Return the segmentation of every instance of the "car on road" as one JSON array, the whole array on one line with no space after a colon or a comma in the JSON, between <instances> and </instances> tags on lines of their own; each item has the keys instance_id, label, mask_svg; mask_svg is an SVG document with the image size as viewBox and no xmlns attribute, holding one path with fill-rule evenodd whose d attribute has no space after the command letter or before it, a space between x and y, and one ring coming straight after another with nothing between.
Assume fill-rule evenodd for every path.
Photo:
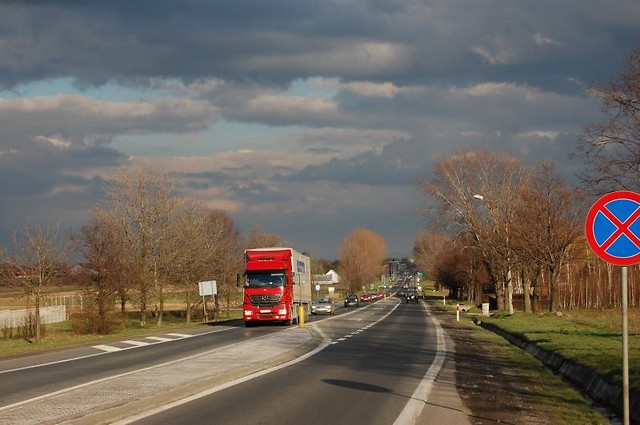
<instances>
[{"instance_id":1,"label":"car on road","mask_svg":"<svg viewBox=\"0 0 640 425\"><path fill-rule=\"evenodd\" d=\"M415 292L408 292L406 296L406 303L409 303L410 301L418 303L418 298Z\"/></svg>"},{"instance_id":2,"label":"car on road","mask_svg":"<svg viewBox=\"0 0 640 425\"><path fill-rule=\"evenodd\" d=\"M335 314L335 305L330 298L321 298L315 300L311 305L311 314Z\"/></svg>"},{"instance_id":3,"label":"car on road","mask_svg":"<svg viewBox=\"0 0 640 425\"><path fill-rule=\"evenodd\" d=\"M360 299L361 302L368 302L372 301L372 297L370 293L366 293L362 295Z\"/></svg>"},{"instance_id":4,"label":"car on road","mask_svg":"<svg viewBox=\"0 0 640 425\"><path fill-rule=\"evenodd\" d=\"M345 297L344 302L344 306L346 307L355 306L359 306L359 299L357 295L353 294L349 294Z\"/></svg>"}]
</instances>

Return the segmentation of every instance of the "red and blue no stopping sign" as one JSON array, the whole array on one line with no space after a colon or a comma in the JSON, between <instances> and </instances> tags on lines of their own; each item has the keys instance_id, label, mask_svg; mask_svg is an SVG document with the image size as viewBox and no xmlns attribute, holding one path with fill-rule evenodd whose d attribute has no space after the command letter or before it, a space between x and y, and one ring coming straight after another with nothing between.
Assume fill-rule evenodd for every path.
<instances>
[{"instance_id":1,"label":"red and blue no stopping sign","mask_svg":"<svg viewBox=\"0 0 640 425\"><path fill-rule=\"evenodd\" d=\"M628 191L617 191L608 194L596 201L587 214L585 230L587 240L594 253L604 260L614 265L627 266L640 262L640 194Z\"/></svg>"}]
</instances>

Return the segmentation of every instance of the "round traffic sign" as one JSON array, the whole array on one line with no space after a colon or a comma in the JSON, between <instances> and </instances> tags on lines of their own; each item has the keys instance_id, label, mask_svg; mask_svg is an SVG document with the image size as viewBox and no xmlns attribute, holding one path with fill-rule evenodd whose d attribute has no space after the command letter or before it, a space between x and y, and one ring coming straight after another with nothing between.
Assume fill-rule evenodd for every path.
<instances>
[{"instance_id":1,"label":"round traffic sign","mask_svg":"<svg viewBox=\"0 0 640 425\"><path fill-rule=\"evenodd\" d=\"M596 255L602 259L614 265L627 266L640 262L640 194L628 191L616 191L603 196L592 206L587 215L585 226L586 237L589 245Z\"/></svg>"}]
</instances>

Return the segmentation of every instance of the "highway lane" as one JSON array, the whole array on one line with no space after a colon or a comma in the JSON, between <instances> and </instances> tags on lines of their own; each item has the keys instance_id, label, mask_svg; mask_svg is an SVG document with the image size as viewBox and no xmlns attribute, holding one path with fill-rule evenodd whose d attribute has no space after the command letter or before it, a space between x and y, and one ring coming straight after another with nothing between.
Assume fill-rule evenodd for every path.
<instances>
[{"instance_id":1,"label":"highway lane","mask_svg":"<svg viewBox=\"0 0 640 425\"><path fill-rule=\"evenodd\" d=\"M387 300L346 316L313 324L322 336L331 341L327 348L301 362L225 389L140 419L136 423L145 424L202 423L224 423L228 425L253 423L276 424L301 422L310 425L366 423L371 424L392 424L401 413L436 357L438 351L436 330L421 304L408 304ZM382 320L378 320L393 308L393 312Z\"/></svg>"},{"instance_id":2,"label":"highway lane","mask_svg":"<svg viewBox=\"0 0 640 425\"><path fill-rule=\"evenodd\" d=\"M286 327L277 325L246 328L241 320L224 325L206 326L189 330L191 337L173 337L168 341L162 343L142 337L130 339L146 345L134 345L115 340L99 343L114 348L121 348L117 351L107 352L89 346L24 357L0 360L0 378L4 384L0 388L0 408L9 405L91 382L169 362L233 344L282 331ZM322 319L322 317L309 317L309 324ZM348 309L339 308L338 313L346 313Z\"/></svg>"}]
</instances>

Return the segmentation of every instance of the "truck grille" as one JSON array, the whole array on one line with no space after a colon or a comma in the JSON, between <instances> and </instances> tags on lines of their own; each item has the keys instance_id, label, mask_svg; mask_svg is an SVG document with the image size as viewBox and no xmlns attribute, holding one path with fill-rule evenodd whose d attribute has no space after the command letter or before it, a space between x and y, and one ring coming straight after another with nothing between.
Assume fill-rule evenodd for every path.
<instances>
[{"instance_id":1,"label":"truck grille","mask_svg":"<svg viewBox=\"0 0 640 425\"><path fill-rule=\"evenodd\" d=\"M259 307L276 307L279 303L281 298L281 294L275 294L273 295L251 295L250 298L252 305Z\"/></svg>"}]
</instances>

